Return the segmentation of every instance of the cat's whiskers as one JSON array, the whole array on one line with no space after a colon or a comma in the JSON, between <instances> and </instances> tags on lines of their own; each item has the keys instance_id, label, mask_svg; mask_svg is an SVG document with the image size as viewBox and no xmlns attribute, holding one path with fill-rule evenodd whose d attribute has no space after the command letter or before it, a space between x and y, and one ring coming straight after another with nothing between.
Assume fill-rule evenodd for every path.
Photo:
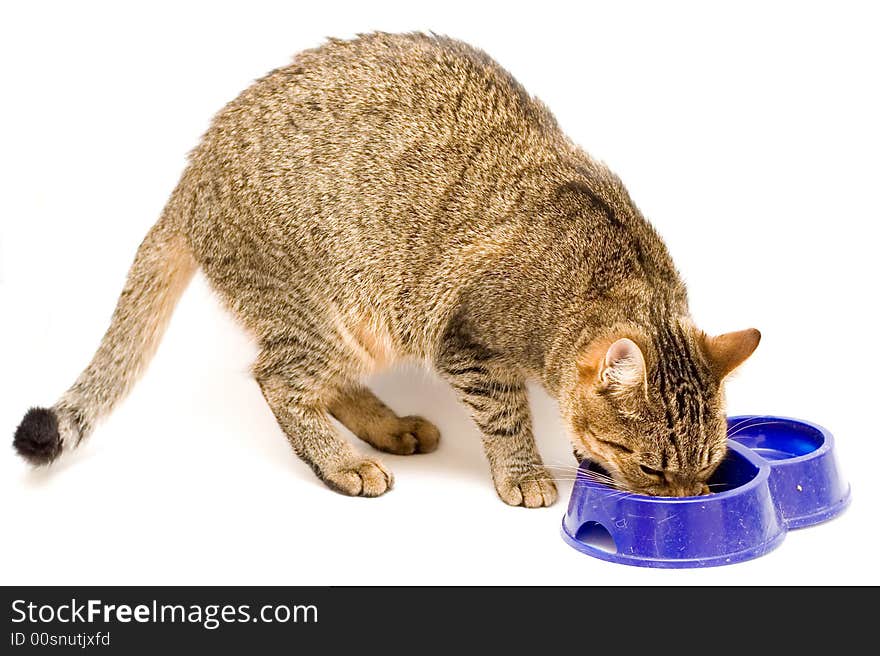
<instances>
[{"instance_id":1,"label":"cat's whiskers","mask_svg":"<svg viewBox=\"0 0 880 656\"><path fill-rule=\"evenodd\" d=\"M741 419L734 424L728 427L728 433L746 424L754 418L752 417L747 417Z\"/></svg>"},{"instance_id":2,"label":"cat's whiskers","mask_svg":"<svg viewBox=\"0 0 880 656\"><path fill-rule=\"evenodd\" d=\"M729 440L730 439L748 429L761 426L786 423L779 420L769 420L765 421L747 424L742 424L738 425L737 429L732 432L729 431L727 436Z\"/></svg>"}]
</instances>

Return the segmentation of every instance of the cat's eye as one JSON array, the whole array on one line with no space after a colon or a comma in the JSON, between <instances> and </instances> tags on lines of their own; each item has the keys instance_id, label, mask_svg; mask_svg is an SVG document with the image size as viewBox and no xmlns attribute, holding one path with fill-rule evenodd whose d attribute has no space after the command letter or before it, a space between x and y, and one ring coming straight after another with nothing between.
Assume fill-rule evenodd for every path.
<instances>
[{"instance_id":1,"label":"cat's eye","mask_svg":"<svg viewBox=\"0 0 880 656\"><path fill-rule=\"evenodd\" d=\"M662 478L664 473L660 470L655 469L642 464L640 464L640 468L642 472L649 476L657 478Z\"/></svg>"}]
</instances>

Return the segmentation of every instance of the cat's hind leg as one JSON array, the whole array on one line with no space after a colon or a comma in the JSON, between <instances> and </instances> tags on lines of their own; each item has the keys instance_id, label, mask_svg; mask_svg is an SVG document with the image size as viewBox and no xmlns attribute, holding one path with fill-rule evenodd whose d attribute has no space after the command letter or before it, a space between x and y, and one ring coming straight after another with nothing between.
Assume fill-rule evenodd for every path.
<instances>
[{"instance_id":1,"label":"cat's hind leg","mask_svg":"<svg viewBox=\"0 0 880 656\"><path fill-rule=\"evenodd\" d=\"M334 368L329 360L322 358L326 350L314 345L305 350L297 339L275 339L262 351L254 368L255 377L265 398L294 450L328 486L347 495L373 497L382 495L393 486L393 475L378 459L359 455L347 441L337 434L329 419L326 401Z\"/></svg>"},{"instance_id":2,"label":"cat's hind leg","mask_svg":"<svg viewBox=\"0 0 880 656\"><path fill-rule=\"evenodd\" d=\"M420 416L411 416L399 417L366 387L359 385L351 385L342 389L329 404L330 413L357 436L379 450L400 455L431 452L437 448L440 436L438 429L430 422Z\"/></svg>"}]
</instances>

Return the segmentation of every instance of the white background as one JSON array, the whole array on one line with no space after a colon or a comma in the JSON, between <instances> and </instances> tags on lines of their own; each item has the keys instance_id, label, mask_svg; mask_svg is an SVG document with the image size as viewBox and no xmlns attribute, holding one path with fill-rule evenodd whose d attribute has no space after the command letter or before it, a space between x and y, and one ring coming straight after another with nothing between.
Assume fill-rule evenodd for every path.
<instances>
[{"instance_id":1,"label":"white background","mask_svg":"<svg viewBox=\"0 0 880 656\"><path fill-rule=\"evenodd\" d=\"M757 326L765 336L757 353L728 386L731 413L783 413L829 426L838 438L841 466L853 485L853 504L843 518L789 535L777 551L749 563L705 570L657 571L607 564L577 553L559 539L559 525L571 484L560 483L561 501L545 511L506 507L495 497L476 431L445 385L423 372L404 370L381 375L374 388L398 413L424 413L445 435L438 453L413 457L382 456L396 474L396 489L380 499L352 499L331 492L293 455L247 370L256 350L198 277L184 296L152 367L131 395L74 456L43 471L31 471L6 447L0 456L0 582L7 584L611 584L880 583L877 562L880 444L877 428L878 136L878 19L869 4L735 3L724 9L706 4L485 3L424 3L145 3L140 9L117 3L4 4L0 18L0 139L0 425L8 443L24 411L33 404L50 405L75 378L97 346L138 243L157 216L211 115L252 80L330 35L344 37L363 31L430 29L469 41L490 53L551 107L568 134L621 175L637 203L664 236L690 288L693 316L709 332ZM536 431L547 462L573 462L552 401L533 389Z\"/></svg>"}]
</instances>

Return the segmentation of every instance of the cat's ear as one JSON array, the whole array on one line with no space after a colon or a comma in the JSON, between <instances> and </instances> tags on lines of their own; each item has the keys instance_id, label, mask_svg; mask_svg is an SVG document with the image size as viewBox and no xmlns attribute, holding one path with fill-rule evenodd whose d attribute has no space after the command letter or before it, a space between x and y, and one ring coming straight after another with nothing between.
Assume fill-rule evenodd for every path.
<instances>
[{"instance_id":1,"label":"cat's ear","mask_svg":"<svg viewBox=\"0 0 880 656\"><path fill-rule=\"evenodd\" d=\"M723 379L747 359L757 347L761 338L760 332L754 328L715 336L702 335L702 341L703 349L712 370L719 379Z\"/></svg>"},{"instance_id":2,"label":"cat's ear","mask_svg":"<svg viewBox=\"0 0 880 656\"><path fill-rule=\"evenodd\" d=\"M602 383L608 385L615 385L623 387L634 387L644 384L646 377L646 366L644 356L641 350L635 342L628 338L621 338L614 342L606 351L599 378Z\"/></svg>"},{"instance_id":3,"label":"cat's ear","mask_svg":"<svg viewBox=\"0 0 880 656\"><path fill-rule=\"evenodd\" d=\"M610 343L604 340L593 344L580 361L578 366L581 380L590 385L606 388L624 395L628 392L646 388L647 384L646 362L642 349L630 338L620 338Z\"/></svg>"}]
</instances>

